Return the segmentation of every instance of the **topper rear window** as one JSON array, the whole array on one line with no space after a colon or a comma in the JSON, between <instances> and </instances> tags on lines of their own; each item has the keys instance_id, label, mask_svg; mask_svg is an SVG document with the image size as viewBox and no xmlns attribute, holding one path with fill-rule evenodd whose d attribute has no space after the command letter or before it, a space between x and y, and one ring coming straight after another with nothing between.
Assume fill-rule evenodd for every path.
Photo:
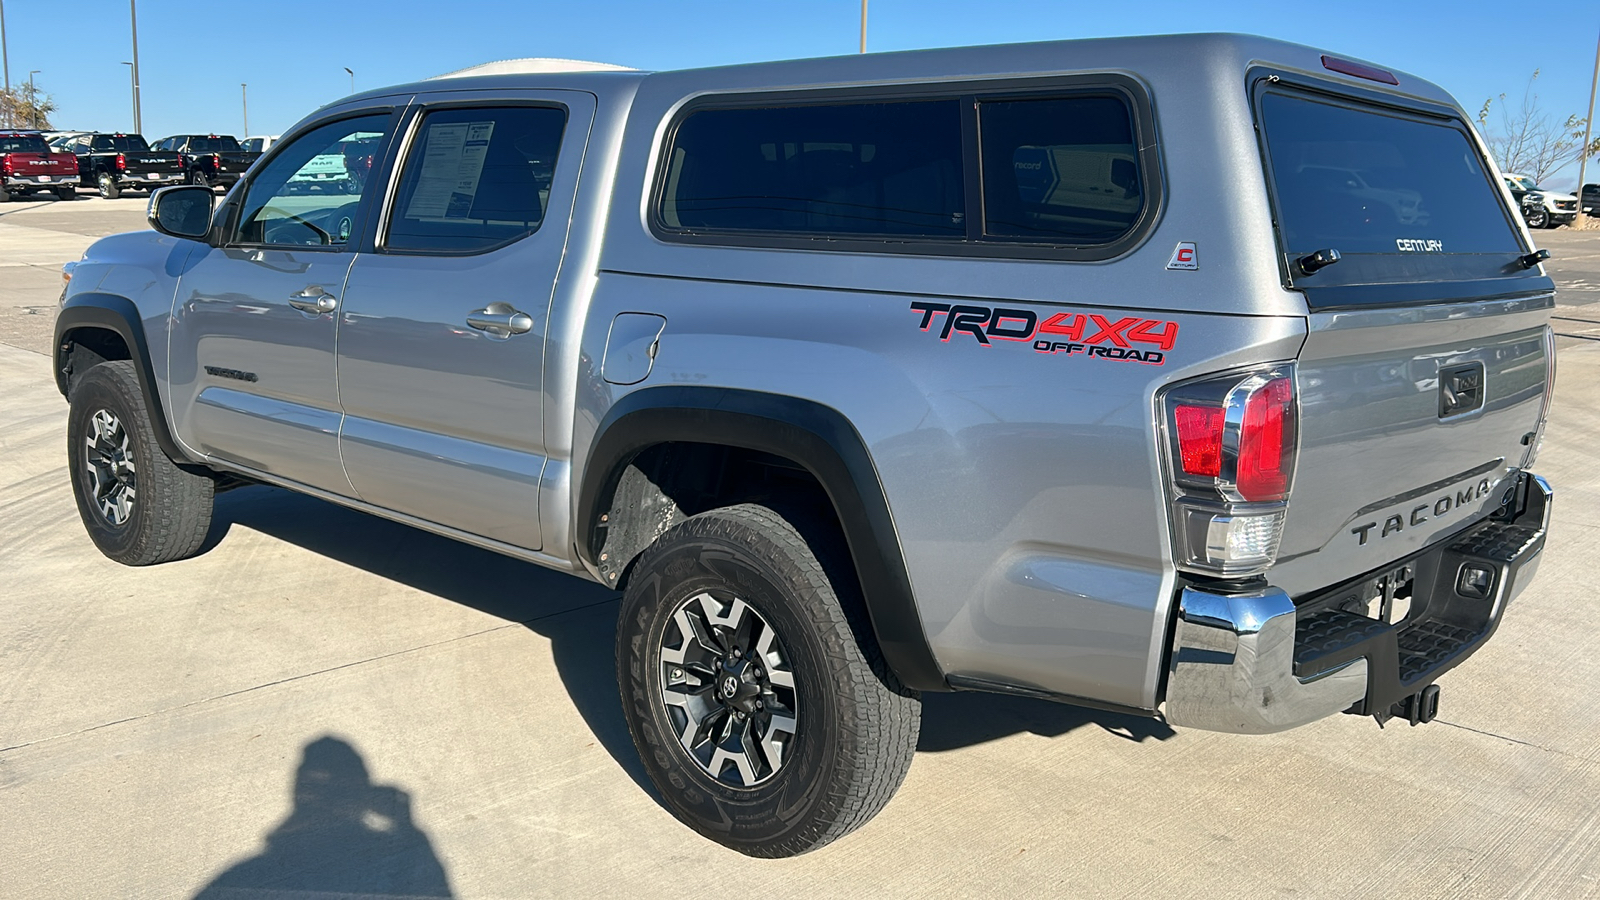
<instances>
[{"instance_id":1,"label":"topper rear window","mask_svg":"<svg viewBox=\"0 0 1600 900\"><path fill-rule=\"evenodd\" d=\"M1270 90L1261 97L1260 116L1268 156L1283 250L1290 258L1331 248L1346 256L1364 254L1495 254L1520 252L1519 238L1505 212L1498 189L1464 128L1452 120L1408 115L1378 107L1330 101L1306 94Z\"/></svg>"}]
</instances>

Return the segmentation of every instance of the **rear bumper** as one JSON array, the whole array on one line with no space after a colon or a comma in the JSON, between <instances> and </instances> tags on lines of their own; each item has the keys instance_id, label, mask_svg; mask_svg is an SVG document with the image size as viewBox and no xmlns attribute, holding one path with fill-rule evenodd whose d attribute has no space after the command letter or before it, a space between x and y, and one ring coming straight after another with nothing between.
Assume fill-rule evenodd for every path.
<instances>
[{"instance_id":1,"label":"rear bumper","mask_svg":"<svg viewBox=\"0 0 1600 900\"><path fill-rule=\"evenodd\" d=\"M1174 725L1236 733L1269 733L1288 729L1341 711L1382 715L1475 652L1493 633L1506 606L1527 586L1538 568L1549 524L1554 492L1542 478L1524 472L1518 484L1513 516L1487 519L1431 547L1376 578L1370 575L1296 604L1284 591L1269 586L1240 593L1220 593L1189 586L1182 590L1174 633L1164 715ZM1370 587L1403 574L1411 587L1410 612L1394 624L1349 611L1343 601L1365 598ZM1476 589L1462 587L1466 570L1489 573L1486 586L1480 576Z\"/></svg>"},{"instance_id":2,"label":"rear bumper","mask_svg":"<svg viewBox=\"0 0 1600 900\"><path fill-rule=\"evenodd\" d=\"M186 183L187 177L182 171L171 173L156 173L155 178L143 173L124 173L112 177L119 188L157 187L181 184Z\"/></svg>"},{"instance_id":3,"label":"rear bumper","mask_svg":"<svg viewBox=\"0 0 1600 900\"><path fill-rule=\"evenodd\" d=\"M64 186L71 186L77 184L78 176L74 173L67 174L31 175L16 175L4 178L4 185L7 190L52 190Z\"/></svg>"}]
</instances>

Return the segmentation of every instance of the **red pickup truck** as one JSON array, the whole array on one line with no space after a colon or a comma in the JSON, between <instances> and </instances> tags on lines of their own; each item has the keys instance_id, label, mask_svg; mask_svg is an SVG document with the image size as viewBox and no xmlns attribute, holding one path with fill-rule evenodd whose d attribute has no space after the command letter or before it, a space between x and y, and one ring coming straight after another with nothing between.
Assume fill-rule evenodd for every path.
<instances>
[{"instance_id":1,"label":"red pickup truck","mask_svg":"<svg viewBox=\"0 0 1600 900\"><path fill-rule=\"evenodd\" d=\"M0 131L0 203L36 192L51 191L61 200L75 200L78 169L75 154L50 151L40 134L31 132Z\"/></svg>"}]
</instances>

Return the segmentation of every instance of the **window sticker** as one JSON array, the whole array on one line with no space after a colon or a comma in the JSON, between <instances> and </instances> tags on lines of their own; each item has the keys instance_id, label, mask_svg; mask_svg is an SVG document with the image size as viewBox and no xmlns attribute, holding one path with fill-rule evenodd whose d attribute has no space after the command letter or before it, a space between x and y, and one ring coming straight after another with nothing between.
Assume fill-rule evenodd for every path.
<instances>
[{"instance_id":1,"label":"window sticker","mask_svg":"<svg viewBox=\"0 0 1600 900\"><path fill-rule=\"evenodd\" d=\"M494 125L493 121L467 123L439 123L429 126L417 185L405 214L405 218L466 218L473 205Z\"/></svg>"}]
</instances>

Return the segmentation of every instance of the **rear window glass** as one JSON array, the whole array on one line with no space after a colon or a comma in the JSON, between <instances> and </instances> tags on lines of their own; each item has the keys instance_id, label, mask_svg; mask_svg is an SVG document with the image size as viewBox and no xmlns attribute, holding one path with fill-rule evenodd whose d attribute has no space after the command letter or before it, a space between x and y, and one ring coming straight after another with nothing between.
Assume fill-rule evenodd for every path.
<instances>
[{"instance_id":1,"label":"rear window glass","mask_svg":"<svg viewBox=\"0 0 1600 900\"><path fill-rule=\"evenodd\" d=\"M1142 210L1144 201L1130 110L1121 99L1110 97L1063 98L984 102L980 106L985 235L1016 239L1033 239L1081 245L1114 241L1132 229Z\"/></svg>"},{"instance_id":2,"label":"rear window glass","mask_svg":"<svg viewBox=\"0 0 1600 900\"><path fill-rule=\"evenodd\" d=\"M732 231L873 237L965 238L960 104L954 98L923 101L877 102L761 108L708 109L691 114L680 124L668 162L660 211L662 225L682 231Z\"/></svg>"},{"instance_id":3,"label":"rear window glass","mask_svg":"<svg viewBox=\"0 0 1600 900\"><path fill-rule=\"evenodd\" d=\"M1285 249L1291 256L1332 248L1343 254L1445 253L1464 254L1520 252L1520 243L1501 204L1498 189L1466 133L1453 123L1404 116L1370 108L1346 106L1272 91L1262 97L1261 116L1276 193L1277 213Z\"/></svg>"},{"instance_id":4,"label":"rear window glass","mask_svg":"<svg viewBox=\"0 0 1600 900\"><path fill-rule=\"evenodd\" d=\"M43 138L37 135L0 135L0 153L44 153L48 151Z\"/></svg>"},{"instance_id":5,"label":"rear window glass","mask_svg":"<svg viewBox=\"0 0 1600 900\"><path fill-rule=\"evenodd\" d=\"M189 141L188 151L192 153L208 153L238 151L240 147L236 139L230 136L194 138Z\"/></svg>"},{"instance_id":6,"label":"rear window glass","mask_svg":"<svg viewBox=\"0 0 1600 900\"><path fill-rule=\"evenodd\" d=\"M119 152L147 152L149 148L144 139L137 135L97 135L91 139L91 151L96 152L114 151Z\"/></svg>"}]
</instances>

